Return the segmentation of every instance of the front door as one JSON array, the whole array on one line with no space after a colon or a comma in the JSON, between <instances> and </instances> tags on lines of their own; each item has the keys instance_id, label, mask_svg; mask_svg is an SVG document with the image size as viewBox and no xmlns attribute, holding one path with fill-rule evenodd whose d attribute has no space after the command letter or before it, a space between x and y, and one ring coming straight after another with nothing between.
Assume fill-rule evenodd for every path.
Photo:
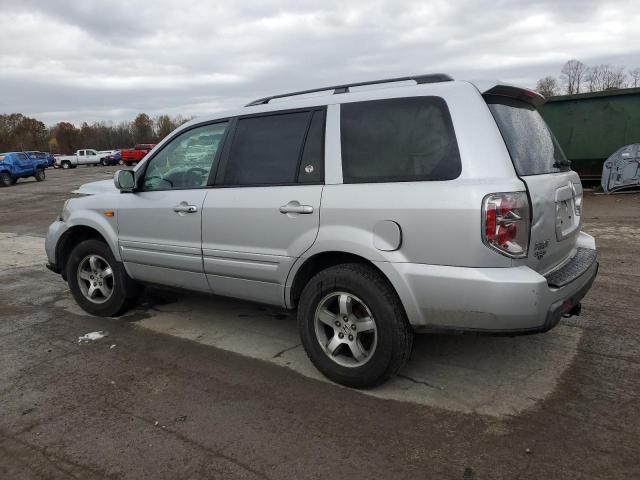
<instances>
[{"instance_id":1,"label":"front door","mask_svg":"<svg viewBox=\"0 0 640 480\"><path fill-rule=\"evenodd\" d=\"M133 278L137 280L194 290L209 291L202 265L201 232L202 208L208 191L207 187L210 173L217 157L218 144L227 126L226 121L192 128L178 135L147 162L140 180L138 192L121 195L118 211L119 244L126 269Z\"/></svg>"},{"instance_id":2,"label":"front door","mask_svg":"<svg viewBox=\"0 0 640 480\"><path fill-rule=\"evenodd\" d=\"M211 189L205 200L203 214L203 253L205 274L214 293L283 306L285 282L293 262L312 246L318 232L320 203L323 185L324 109L273 113L239 118L226 143L225 153L216 181L216 188Z\"/></svg>"}]
</instances>

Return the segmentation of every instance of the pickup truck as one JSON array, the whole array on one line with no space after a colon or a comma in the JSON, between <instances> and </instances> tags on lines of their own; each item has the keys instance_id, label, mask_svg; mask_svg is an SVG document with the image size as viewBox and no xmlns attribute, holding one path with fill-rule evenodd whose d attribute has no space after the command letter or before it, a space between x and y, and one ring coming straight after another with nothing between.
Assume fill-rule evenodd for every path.
<instances>
[{"instance_id":1,"label":"pickup truck","mask_svg":"<svg viewBox=\"0 0 640 480\"><path fill-rule=\"evenodd\" d=\"M127 166L130 166L137 163L143 159L149 151L155 147L155 144L138 144L133 147L135 148L121 150L121 162Z\"/></svg>"},{"instance_id":2,"label":"pickup truck","mask_svg":"<svg viewBox=\"0 0 640 480\"><path fill-rule=\"evenodd\" d=\"M41 161L32 158L23 152L10 152L6 153L0 153L0 187L7 187L16 183L21 178L25 178L33 176L39 182L45 180L45 169Z\"/></svg>"},{"instance_id":3,"label":"pickup truck","mask_svg":"<svg viewBox=\"0 0 640 480\"><path fill-rule=\"evenodd\" d=\"M80 165L96 165L100 164L100 159L101 157L97 151L93 149L80 149L82 150L77 150L75 154L56 157L56 165L64 169L74 168Z\"/></svg>"}]
</instances>

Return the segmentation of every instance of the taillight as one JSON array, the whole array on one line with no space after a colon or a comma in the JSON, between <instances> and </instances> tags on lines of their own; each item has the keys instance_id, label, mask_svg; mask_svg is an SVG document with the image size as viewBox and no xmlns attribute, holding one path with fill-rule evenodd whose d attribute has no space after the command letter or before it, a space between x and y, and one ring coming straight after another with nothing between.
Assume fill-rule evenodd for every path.
<instances>
[{"instance_id":1,"label":"taillight","mask_svg":"<svg viewBox=\"0 0 640 480\"><path fill-rule=\"evenodd\" d=\"M484 197L482 207L482 238L484 243L491 248L496 250L502 254L514 258L523 258L527 256L528 250L530 222L530 209L526 192L510 192L506 193L493 193Z\"/></svg>"}]
</instances>

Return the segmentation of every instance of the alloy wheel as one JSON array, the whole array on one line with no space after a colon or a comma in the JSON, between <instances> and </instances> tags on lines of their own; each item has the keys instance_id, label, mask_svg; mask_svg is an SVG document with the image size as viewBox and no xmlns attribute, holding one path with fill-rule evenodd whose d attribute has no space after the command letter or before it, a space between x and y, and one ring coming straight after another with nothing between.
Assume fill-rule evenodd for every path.
<instances>
[{"instance_id":1,"label":"alloy wheel","mask_svg":"<svg viewBox=\"0 0 640 480\"><path fill-rule=\"evenodd\" d=\"M332 292L320 301L315 311L314 318L314 324L317 341L328 358L341 366L352 368L362 366L371 359L375 351L378 339L376 322L367 305L359 298L352 294L345 292Z\"/></svg>"},{"instance_id":2,"label":"alloy wheel","mask_svg":"<svg viewBox=\"0 0 640 480\"><path fill-rule=\"evenodd\" d=\"M94 303L104 303L110 299L113 293L114 281L113 270L107 261L103 257L93 254L85 257L80 263L77 270L77 277L78 285L84 297L88 300Z\"/></svg>"}]
</instances>

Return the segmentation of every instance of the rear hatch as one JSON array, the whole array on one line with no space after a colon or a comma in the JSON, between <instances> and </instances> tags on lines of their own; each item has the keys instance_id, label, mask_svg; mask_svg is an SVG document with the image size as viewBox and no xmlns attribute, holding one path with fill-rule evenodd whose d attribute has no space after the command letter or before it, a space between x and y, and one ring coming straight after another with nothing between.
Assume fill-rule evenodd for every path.
<instances>
[{"instance_id":1,"label":"rear hatch","mask_svg":"<svg viewBox=\"0 0 640 480\"><path fill-rule=\"evenodd\" d=\"M536 108L544 102L544 98L534 92L514 87L497 86L484 93L484 97L499 128L518 175L526 185L531 207L531 227L528 256L520 261L544 275L570 259L575 250L581 224L582 188L578 174L570 169L570 165L557 141Z\"/></svg>"}]
</instances>

